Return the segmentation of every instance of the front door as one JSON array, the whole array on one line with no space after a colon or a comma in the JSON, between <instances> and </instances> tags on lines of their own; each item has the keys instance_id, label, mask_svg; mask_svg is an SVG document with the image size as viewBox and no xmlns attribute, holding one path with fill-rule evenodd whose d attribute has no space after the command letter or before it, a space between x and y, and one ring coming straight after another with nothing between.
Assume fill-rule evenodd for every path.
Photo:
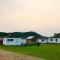
<instances>
[{"instance_id":1,"label":"front door","mask_svg":"<svg viewBox=\"0 0 60 60\"><path fill-rule=\"evenodd\" d=\"M0 45L3 45L3 40L0 40Z\"/></svg>"}]
</instances>

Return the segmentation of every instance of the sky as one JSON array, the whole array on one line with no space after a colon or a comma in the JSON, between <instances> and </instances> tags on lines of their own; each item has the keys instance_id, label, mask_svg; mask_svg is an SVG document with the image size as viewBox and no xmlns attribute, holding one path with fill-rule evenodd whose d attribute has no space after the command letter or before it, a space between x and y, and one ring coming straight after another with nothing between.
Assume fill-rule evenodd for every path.
<instances>
[{"instance_id":1,"label":"sky","mask_svg":"<svg viewBox=\"0 0 60 60\"><path fill-rule=\"evenodd\" d=\"M19 32L34 31L41 34L45 36L51 36L55 33L56 33L60 32L60 0L0 0L0 31L3 32L18 32L19 30Z\"/></svg>"}]
</instances>

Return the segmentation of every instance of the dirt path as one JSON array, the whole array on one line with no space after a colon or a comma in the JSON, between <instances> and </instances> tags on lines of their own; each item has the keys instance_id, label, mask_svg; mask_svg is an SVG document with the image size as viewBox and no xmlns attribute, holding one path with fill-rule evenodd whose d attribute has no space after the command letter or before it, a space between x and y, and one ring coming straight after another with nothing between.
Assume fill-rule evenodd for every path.
<instances>
[{"instance_id":1,"label":"dirt path","mask_svg":"<svg viewBox=\"0 0 60 60\"><path fill-rule=\"evenodd\" d=\"M44 60L36 57L35 57L24 55L16 54L11 52L3 51L5 50L0 50L0 60Z\"/></svg>"}]
</instances>

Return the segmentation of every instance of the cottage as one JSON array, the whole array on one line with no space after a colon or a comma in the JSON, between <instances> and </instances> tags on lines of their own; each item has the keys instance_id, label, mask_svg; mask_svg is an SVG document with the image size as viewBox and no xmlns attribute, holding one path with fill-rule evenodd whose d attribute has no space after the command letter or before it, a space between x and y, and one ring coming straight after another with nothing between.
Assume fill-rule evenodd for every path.
<instances>
[{"instance_id":1,"label":"cottage","mask_svg":"<svg viewBox=\"0 0 60 60\"><path fill-rule=\"evenodd\" d=\"M42 38L38 38L37 40L37 43L48 43L48 38L44 38L46 37Z\"/></svg>"},{"instance_id":2,"label":"cottage","mask_svg":"<svg viewBox=\"0 0 60 60\"><path fill-rule=\"evenodd\" d=\"M60 43L60 38L56 38L50 37L52 38L48 38L48 42L51 43Z\"/></svg>"},{"instance_id":3,"label":"cottage","mask_svg":"<svg viewBox=\"0 0 60 60\"><path fill-rule=\"evenodd\" d=\"M37 42L42 43L60 43L60 38L58 38L49 37L45 38L39 38L38 37Z\"/></svg>"},{"instance_id":4,"label":"cottage","mask_svg":"<svg viewBox=\"0 0 60 60\"><path fill-rule=\"evenodd\" d=\"M6 45L21 45L26 43L26 40L25 40L21 38L3 38L3 44Z\"/></svg>"}]
</instances>

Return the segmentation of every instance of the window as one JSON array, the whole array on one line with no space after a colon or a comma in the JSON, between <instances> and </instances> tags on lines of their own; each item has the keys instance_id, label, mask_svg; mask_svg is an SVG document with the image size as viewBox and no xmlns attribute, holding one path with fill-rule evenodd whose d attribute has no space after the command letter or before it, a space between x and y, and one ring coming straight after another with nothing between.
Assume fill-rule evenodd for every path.
<instances>
[{"instance_id":1,"label":"window","mask_svg":"<svg viewBox=\"0 0 60 60\"><path fill-rule=\"evenodd\" d=\"M53 39L50 40L53 41Z\"/></svg>"},{"instance_id":2,"label":"window","mask_svg":"<svg viewBox=\"0 0 60 60\"><path fill-rule=\"evenodd\" d=\"M13 41L13 39L10 40Z\"/></svg>"},{"instance_id":3,"label":"window","mask_svg":"<svg viewBox=\"0 0 60 60\"><path fill-rule=\"evenodd\" d=\"M10 41L10 39L7 39L7 41Z\"/></svg>"},{"instance_id":4,"label":"window","mask_svg":"<svg viewBox=\"0 0 60 60\"><path fill-rule=\"evenodd\" d=\"M13 41L13 39L7 39L7 41Z\"/></svg>"},{"instance_id":5,"label":"window","mask_svg":"<svg viewBox=\"0 0 60 60\"><path fill-rule=\"evenodd\" d=\"M56 37L56 41L57 43L57 39Z\"/></svg>"},{"instance_id":6,"label":"window","mask_svg":"<svg viewBox=\"0 0 60 60\"><path fill-rule=\"evenodd\" d=\"M42 42L44 41L43 39Z\"/></svg>"}]
</instances>

